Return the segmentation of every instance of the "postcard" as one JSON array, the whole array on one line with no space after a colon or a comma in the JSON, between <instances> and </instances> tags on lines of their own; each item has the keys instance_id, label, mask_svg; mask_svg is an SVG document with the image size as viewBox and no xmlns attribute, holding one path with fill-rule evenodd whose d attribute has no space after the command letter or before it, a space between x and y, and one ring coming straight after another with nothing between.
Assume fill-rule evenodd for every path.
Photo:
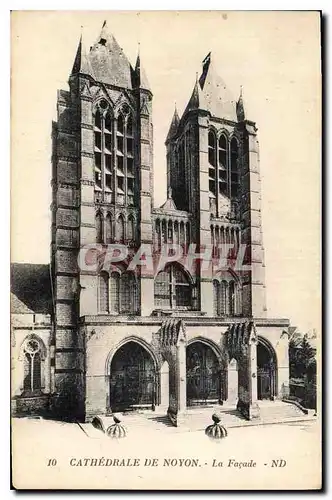
<instances>
[{"instance_id":1,"label":"postcard","mask_svg":"<svg viewBox=\"0 0 332 500\"><path fill-rule=\"evenodd\" d=\"M322 488L321 313L320 211L321 171L321 19L319 11L14 11L11 15L11 220L11 381L12 487L18 490L318 490Z\"/></svg>"}]
</instances>

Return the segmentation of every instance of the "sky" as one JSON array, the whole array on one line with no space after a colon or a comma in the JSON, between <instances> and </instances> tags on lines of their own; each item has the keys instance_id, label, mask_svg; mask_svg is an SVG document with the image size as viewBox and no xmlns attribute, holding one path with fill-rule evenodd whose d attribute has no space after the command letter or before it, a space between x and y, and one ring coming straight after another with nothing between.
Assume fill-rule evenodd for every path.
<instances>
[{"instance_id":1,"label":"sky","mask_svg":"<svg viewBox=\"0 0 332 500\"><path fill-rule=\"evenodd\" d=\"M51 123L56 117L56 89L68 89L67 83L81 33L88 48L96 41L104 20L129 59L134 65L139 45L142 64L147 74L153 94L155 205L160 205L166 197L166 159L164 142L176 103L178 111L182 113L190 97L203 58L211 51L215 67L236 99L242 85L247 117L257 123L260 146L260 165L262 184L262 217L265 254L268 316L289 318L292 324L304 332L315 328L320 331L320 311L321 149L321 96L319 14L314 12L220 12L166 12L22 11L12 13L11 114L12 118L11 165L11 260L17 262L48 263L50 250L51 156Z\"/></svg>"}]
</instances>

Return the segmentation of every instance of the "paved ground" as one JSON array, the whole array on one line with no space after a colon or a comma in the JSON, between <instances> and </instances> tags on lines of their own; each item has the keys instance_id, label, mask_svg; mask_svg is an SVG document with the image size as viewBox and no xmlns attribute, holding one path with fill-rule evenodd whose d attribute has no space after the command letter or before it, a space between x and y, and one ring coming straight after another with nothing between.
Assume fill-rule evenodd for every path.
<instances>
[{"instance_id":1,"label":"paved ground","mask_svg":"<svg viewBox=\"0 0 332 500\"><path fill-rule=\"evenodd\" d=\"M317 488L320 484L320 427L316 420L279 424L229 428L228 437L216 443L206 437L203 430L187 431L170 427L159 421L136 415L127 418L128 434L124 440L113 440L104 436L101 431L94 429L95 433L89 437L75 424L33 419L13 419L13 480L16 487L37 488L61 488L170 489L257 489ZM99 464L100 459L109 460L107 467ZM87 467L82 463L83 459L91 460ZM55 465L49 465L51 459Z\"/></svg>"},{"instance_id":2,"label":"paved ground","mask_svg":"<svg viewBox=\"0 0 332 500\"><path fill-rule=\"evenodd\" d=\"M121 423L127 428L127 436L120 440L111 439L90 424L63 423L35 418L13 419L13 459L14 485L27 487L64 488L137 488L248 489L252 488L265 489L317 488L320 484L321 442L318 417L307 416L295 406L277 401L260 403L261 417L258 421L248 422L231 406L188 409L183 425L175 429L164 415L149 411L121 415ZM218 442L212 441L204 434L205 428L212 423L211 417L215 410L219 412L223 425L228 429L228 437ZM107 426L114 424L112 416L103 420ZM108 466L98 465L100 461L107 461ZM49 465L51 459L55 465ZM86 458L88 465L83 465Z\"/></svg>"},{"instance_id":3,"label":"paved ground","mask_svg":"<svg viewBox=\"0 0 332 500\"><path fill-rule=\"evenodd\" d=\"M143 428L145 433L153 433L157 431L169 434L187 432L202 431L209 425L213 423L211 418L213 413L217 412L220 415L222 424L227 428L255 426L281 423L304 422L310 421L316 419L312 415L308 416L302 411L294 405L278 401L272 402L268 401L260 402L260 409L261 415L259 419L248 421L243 417L239 413L233 406L218 406L205 408L199 407L188 409L179 427L175 428L170 422L164 413L148 411L122 414L118 414L122 421L130 433L142 432ZM91 424L83 424L79 427L89 436L94 437L98 436L100 431L96 431ZM113 424L113 417L108 417L103 420L106 427Z\"/></svg>"}]
</instances>

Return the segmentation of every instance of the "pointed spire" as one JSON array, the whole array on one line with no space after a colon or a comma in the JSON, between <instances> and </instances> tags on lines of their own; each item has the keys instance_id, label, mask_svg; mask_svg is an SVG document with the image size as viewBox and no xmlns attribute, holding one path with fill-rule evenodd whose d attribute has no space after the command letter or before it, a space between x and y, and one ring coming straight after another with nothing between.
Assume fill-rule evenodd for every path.
<instances>
[{"instance_id":1,"label":"pointed spire","mask_svg":"<svg viewBox=\"0 0 332 500\"><path fill-rule=\"evenodd\" d=\"M81 34L76 54L71 74L72 75L80 73L81 74L85 74L94 77L93 71L90 63L86 53L83 41L83 34L81 30Z\"/></svg>"},{"instance_id":2,"label":"pointed spire","mask_svg":"<svg viewBox=\"0 0 332 500\"><path fill-rule=\"evenodd\" d=\"M204 95L201 88L198 77L198 73L196 73L196 78L193 90L190 98L185 110L184 115L189 112L195 110L201 109L202 110L206 110L207 106Z\"/></svg>"},{"instance_id":3,"label":"pointed spire","mask_svg":"<svg viewBox=\"0 0 332 500\"><path fill-rule=\"evenodd\" d=\"M130 89L132 88L131 74L132 68L126 56L113 35L108 30L106 19L102 26L100 34L95 43L91 48L88 57L96 79L99 82Z\"/></svg>"},{"instance_id":4,"label":"pointed spire","mask_svg":"<svg viewBox=\"0 0 332 500\"><path fill-rule=\"evenodd\" d=\"M170 126L167 136L166 141L167 144L176 134L178 129L178 127L180 120L177 109L176 104L175 102L175 108L174 112Z\"/></svg>"},{"instance_id":5,"label":"pointed spire","mask_svg":"<svg viewBox=\"0 0 332 500\"><path fill-rule=\"evenodd\" d=\"M144 69L141 65L140 52L140 43L138 43L138 53L135 66L135 81L136 79L135 85L139 88L146 90L151 91L150 85L147 78L146 73Z\"/></svg>"},{"instance_id":6,"label":"pointed spire","mask_svg":"<svg viewBox=\"0 0 332 500\"><path fill-rule=\"evenodd\" d=\"M192 94L185 110L185 112L184 114L192 110L194 110L199 109L200 105L199 85L198 83L197 74L196 75L196 79L195 84L193 89Z\"/></svg>"},{"instance_id":7,"label":"pointed spire","mask_svg":"<svg viewBox=\"0 0 332 500\"><path fill-rule=\"evenodd\" d=\"M215 69L211 52L209 52L202 62L202 73L199 79L199 85L201 92L201 96L203 96L205 101L203 108L210 112L211 115L216 117L223 118L237 122L236 103L224 82Z\"/></svg>"},{"instance_id":8,"label":"pointed spire","mask_svg":"<svg viewBox=\"0 0 332 500\"><path fill-rule=\"evenodd\" d=\"M243 87L241 84L240 89L240 94L239 99L236 104L236 107L237 117L239 121L244 121L245 119L245 110L243 98Z\"/></svg>"},{"instance_id":9,"label":"pointed spire","mask_svg":"<svg viewBox=\"0 0 332 500\"><path fill-rule=\"evenodd\" d=\"M174 117L177 122L177 124L178 124L180 120L177 108L176 100L174 104L174 112L173 119Z\"/></svg>"}]
</instances>

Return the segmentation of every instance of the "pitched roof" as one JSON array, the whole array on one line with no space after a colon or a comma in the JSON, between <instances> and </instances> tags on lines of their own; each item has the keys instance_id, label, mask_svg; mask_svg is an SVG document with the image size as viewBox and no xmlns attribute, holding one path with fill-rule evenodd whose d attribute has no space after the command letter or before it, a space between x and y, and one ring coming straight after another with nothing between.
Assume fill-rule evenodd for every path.
<instances>
[{"instance_id":1,"label":"pitched roof","mask_svg":"<svg viewBox=\"0 0 332 500\"><path fill-rule=\"evenodd\" d=\"M95 79L99 82L125 88L132 89L132 81L131 77L132 73L132 68L129 61L113 35L109 33L105 20L100 34L96 42L91 48L87 56L90 65Z\"/></svg>"},{"instance_id":2,"label":"pitched roof","mask_svg":"<svg viewBox=\"0 0 332 500\"><path fill-rule=\"evenodd\" d=\"M17 314L33 314L34 312L25 304L13 293L11 291L10 298L11 308L11 312Z\"/></svg>"},{"instance_id":3,"label":"pitched roof","mask_svg":"<svg viewBox=\"0 0 332 500\"><path fill-rule=\"evenodd\" d=\"M36 313L37 314L50 314L52 307L52 300L51 285L49 269L49 265L39 264L13 263L11 266L11 312L18 314Z\"/></svg>"},{"instance_id":4,"label":"pitched roof","mask_svg":"<svg viewBox=\"0 0 332 500\"><path fill-rule=\"evenodd\" d=\"M209 53L203 61L203 70L199 82L200 87L204 101L200 101L200 109L205 109L210 112L212 116L228 119L237 122L236 103L226 85L215 69L212 60L211 53Z\"/></svg>"},{"instance_id":5,"label":"pitched roof","mask_svg":"<svg viewBox=\"0 0 332 500\"><path fill-rule=\"evenodd\" d=\"M172 197L172 188L171 189L169 186L167 199L164 203L160 208L166 211L177 211L177 208L174 201Z\"/></svg>"}]
</instances>

